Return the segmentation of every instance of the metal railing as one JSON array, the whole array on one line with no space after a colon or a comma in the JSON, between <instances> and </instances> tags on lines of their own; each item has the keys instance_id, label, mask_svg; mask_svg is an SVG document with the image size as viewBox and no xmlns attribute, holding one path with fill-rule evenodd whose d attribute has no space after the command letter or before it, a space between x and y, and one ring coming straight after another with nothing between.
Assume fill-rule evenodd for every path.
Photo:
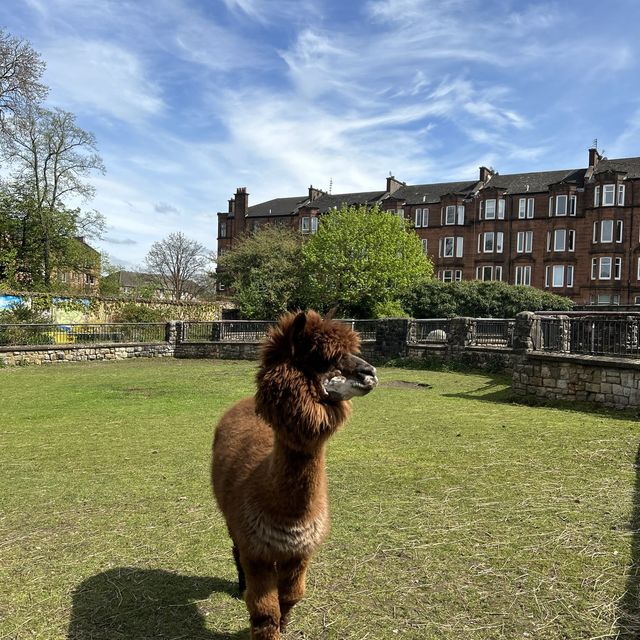
<instances>
[{"instance_id":1,"label":"metal railing","mask_svg":"<svg viewBox=\"0 0 640 640\"><path fill-rule=\"evenodd\" d=\"M434 344L443 344L447 342L451 327L451 321L448 319L418 319L414 320L410 323L409 338L409 342L416 344L423 344L427 343Z\"/></svg>"},{"instance_id":2,"label":"metal railing","mask_svg":"<svg viewBox=\"0 0 640 640\"><path fill-rule=\"evenodd\" d=\"M229 321L203 322L183 322L182 342L258 342L264 338L269 327L275 323L271 321L252 321L233 320Z\"/></svg>"},{"instance_id":3,"label":"metal railing","mask_svg":"<svg viewBox=\"0 0 640 640\"><path fill-rule=\"evenodd\" d=\"M640 315L621 315L601 314L576 317L537 317L534 324L533 343L537 350L562 353L640 358Z\"/></svg>"},{"instance_id":4,"label":"metal railing","mask_svg":"<svg viewBox=\"0 0 640 640\"><path fill-rule=\"evenodd\" d=\"M77 345L92 344L135 343L151 343L166 342L166 323L147 323L85 324L6 324L0 325L0 346L36 346L72 344Z\"/></svg>"},{"instance_id":5,"label":"metal railing","mask_svg":"<svg viewBox=\"0 0 640 640\"><path fill-rule=\"evenodd\" d=\"M478 318L474 320L473 326L472 345L503 346L509 347L513 346L513 334L515 325L515 321L511 319L485 318Z\"/></svg>"},{"instance_id":6,"label":"metal railing","mask_svg":"<svg viewBox=\"0 0 640 640\"><path fill-rule=\"evenodd\" d=\"M342 319L339 321L350 324L351 328L359 334L362 342L375 341L376 337L376 332L377 320L370 320L366 319L364 320Z\"/></svg>"}]
</instances>

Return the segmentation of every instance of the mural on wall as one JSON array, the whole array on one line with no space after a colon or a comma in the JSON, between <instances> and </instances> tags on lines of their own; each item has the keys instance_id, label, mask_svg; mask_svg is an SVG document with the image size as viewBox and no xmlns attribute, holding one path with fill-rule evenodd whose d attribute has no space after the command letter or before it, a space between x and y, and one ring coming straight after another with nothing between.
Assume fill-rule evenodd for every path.
<instances>
[{"instance_id":1,"label":"mural on wall","mask_svg":"<svg viewBox=\"0 0 640 640\"><path fill-rule=\"evenodd\" d=\"M0 311L10 310L12 308L19 305L24 304L26 305L31 300L26 300L20 296L11 295L7 294L2 294L0 297Z\"/></svg>"},{"instance_id":2,"label":"mural on wall","mask_svg":"<svg viewBox=\"0 0 640 640\"><path fill-rule=\"evenodd\" d=\"M73 306L63 304L70 300L66 298L52 298L51 317L54 323L61 324L79 324L89 322L90 308L91 302L89 299L73 298Z\"/></svg>"}]
</instances>

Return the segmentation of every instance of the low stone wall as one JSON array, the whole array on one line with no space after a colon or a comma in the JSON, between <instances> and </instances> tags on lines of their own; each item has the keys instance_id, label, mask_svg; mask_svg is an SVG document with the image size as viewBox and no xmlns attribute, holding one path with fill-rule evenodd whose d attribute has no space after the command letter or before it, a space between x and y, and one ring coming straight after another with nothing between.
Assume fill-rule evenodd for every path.
<instances>
[{"instance_id":1,"label":"low stone wall","mask_svg":"<svg viewBox=\"0 0 640 640\"><path fill-rule=\"evenodd\" d=\"M42 347L0 348L0 366L11 366L38 365L69 362L115 360L122 360L130 358L170 357L174 356L174 345L167 342L160 343L139 343L83 346L67 345L61 345Z\"/></svg>"},{"instance_id":2,"label":"low stone wall","mask_svg":"<svg viewBox=\"0 0 640 640\"><path fill-rule=\"evenodd\" d=\"M204 359L208 358L217 359L257 360L260 342L208 342L206 343L180 343L176 345L174 356L177 358L190 359Z\"/></svg>"},{"instance_id":3,"label":"low stone wall","mask_svg":"<svg viewBox=\"0 0 640 640\"><path fill-rule=\"evenodd\" d=\"M640 406L640 365L637 361L614 358L549 354L543 353L528 352L516 356L512 377L512 390L515 395L566 401L584 401L621 409Z\"/></svg>"}]
</instances>

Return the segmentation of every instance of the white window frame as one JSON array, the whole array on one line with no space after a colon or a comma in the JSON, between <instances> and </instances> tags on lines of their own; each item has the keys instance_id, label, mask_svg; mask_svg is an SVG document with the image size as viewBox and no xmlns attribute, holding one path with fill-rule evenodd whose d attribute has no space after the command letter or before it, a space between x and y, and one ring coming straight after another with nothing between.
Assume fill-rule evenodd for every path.
<instances>
[{"instance_id":1,"label":"white window frame","mask_svg":"<svg viewBox=\"0 0 640 640\"><path fill-rule=\"evenodd\" d=\"M522 286L531 286L531 265L525 265L523 266L517 266L515 270L515 284Z\"/></svg>"},{"instance_id":2,"label":"white window frame","mask_svg":"<svg viewBox=\"0 0 640 640\"><path fill-rule=\"evenodd\" d=\"M219 237L223 238L227 238L226 233L227 226L226 222L220 222L220 230Z\"/></svg>"},{"instance_id":3,"label":"white window frame","mask_svg":"<svg viewBox=\"0 0 640 640\"><path fill-rule=\"evenodd\" d=\"M593 226L593 230L592 243L597 243L598 241L598 237L599 225L598 221L594 221Z\"/></svg>"},{"instance_id":4,"label":"white window frame","mask_svg":"<svg viewBox=\"0 0 640 640\"><path fill-rule=\"evenodd\" d=\"M602 206L614 206L616 199L616 184L605 184L602 188Z\"/></svg>"},{"instance_id":5,"label":"white window frame","mask_svg":"<svg viewBox=\"0 0 640 640\"><path fill-rule=\"evenodd\" d=\"M622 258L617 256L614 260L614 273L613 271L614 280L621 280L622 274Z\"/></svg>"},{"instance_id":6,"label":"white window frame","mask_svg":"<svg viewBox=\"0 0 640 640\"><path fill-rule=\"evenodd\" d=\"M520 198L519 200L518 217L520 219L525 219L527 215L527 198Z\"/></svg>"},{"instance_id":7,"label":"white window frame","mask_svg":"<svg viewBox=\"0 0 640 640\"><path fill-rule=\"evenodd\" d=\"M451 258L455 256L455 237L451 236L441 238L441 252L440 250L441 257L447 258ZM450 253L447 252L448 241L450 241Z\"/></svg>"},{"instance_id":8,"label":"white window frame","mask_svg":"<svg viewBox=\"0 0 640 640\"><path fill-rule=\"evenodd\" d=\"M458 236L455 240L455 247L456 257L460 258L463 257L463 242L464 238L462 236Z\"/></svg>"},{"instance_id":9,"label":"white window frame","mask_svg":"<svg viewBox=\"0 0 640 640\"><path fill-rule=\"evenodd\" d=\"M532 197L527 199L527 217L528 219L532 219L534 218L535 208L535 198Z\"/></svg>"},{"instance_id":10,"label":"white window frame","mask_svg":"<svg viewBox=\"0 0 640 640\"><path fill-rule=\"evenodd\" d=\"M305 216L301 218L301 233L306 234L310 233L310 217L306 216Z\"/></svg>"},{"instance_id":11,"label":"white window frame","mask_svg":"<svg viewBox=\"0 0 640 640\"><path fill-rule=\"evenodd\" d=\"M422 227L425 228L429 226L429 208L423 208L422 213Z\"/></svg>"},{"instance_id":12,"label":"white window frame","mask_svg":"<svg viewBox=\"0 0 640 640\"><path fill-rule=\"evenodd\" d=\"M311 220L311 233L313 234L317 233L318 227L318 217L312 215Z\"/></svg>"},{"instance_id":13,"label":"white window frame","mask_svg":"<svg viewBox=\"0 0 640 640\"><path fill-rule=\"evenodd\" d=\"M575 252L575 230L571 229L567 229L567 250L571 252Z\"/></svg>"},{"instance_id":14,"label":"white window frame","mask_svg":"<svg viewBox=\"0 0 640 640\"><path fill-rule=\"evenodd\" d=\"M501 220L505 219L505 199L503 198L499 198L498 201L498 209L497 218Z\"/></svg>"},{"instance_id":15,"label":"white window frame","mask_svg":"<svg viewBox=\"0 0 640 640\"><path fill-rule=\"evenodd\" d=\"M558 252L566 250L567 230L565 229L554 229L553 250Z\"/></svg>"},{"instance_id":16,"label":"white window frame","mask_svg":"<svg viewBox=\"0 0 640 640\"><path fill-rule=\"evenodd\" d=\"M612 277L612 257L600 257L599 259L598 280L610 280ZM608 268L608 275L604 275L607 273Z\"/></svg>"},{"instance_id":17,"label":"white window frame","mask_svg":"<svg viewBox=\"0 0 640 640\"><path fill-rule=\"evenodd\" d=\"M428 255L428 241L426 238L422 238L421 241L422 248L423 254Z\"/></svg>"},{"instance_id":18,"label":"white window frame","mask_svg":"<svg viewBox=\"0 0 640 640\"><path fill-rule=\"evenodd\" d=\"M524 253L525 241L525 232L521 231L523 232L517 232L516 251L518 253Z\"/></svg>"},{"instance_id":19,"label":"white window frame","mask_svg":"<svg viewBox=\"0 0 640 640\"><path fill-rule=\"evenodd\" d=\"M600 223L600 243L610 243L614 241L614 220L601 220ZM606 237L609 239L605 239L605 232L604 234L605 229L610 229L610 233Z\"/></svg>"},{"instance_id":20,"label":"white window frame","mask_svg":"<svg viewBox=\"0 0 640 640\"><path fill-rule=\"evenodd\" d=\"M496 253L503 253L504 243L504 233L500 231L496 233Z\"/></svg>"},{"instance_id":21,"label":"white window frame","mask_svg":"<svg viewBox=\"0 0 640 640\"><path fill-rule=\"evenodd\" d=\"M462 270L455 270L454 275L455 281L462 281Z\"/></svg>"},{"instance_id":22,"label":"white window frame","mask_svg":"<svg viewBox=\"0 0 640 640\"><path fill-rule=\"evenodd\" d=\"M456 224L459 225L464 225L465 215L465 206L463 205L457 205L456 216Z\"/></svg>"},{"instance_id":23,"label":"white window frame","mask_svg":"<svg viewBox=\"0 0 640 640\"><path fill-rule=\"evenodd\" d=\"M558 218L558 216L566 216L568 211L568 195L557 195L555 203L556 207L555 208L555 214ZM560 213L560 205L561 201L563 203L563 207L564 211Z\"/></svg>"},{"instance_id":24,"label":"white window frame","mask_svg":"<svg viewBox=\"0 0 640 640\"><path fill-rule=\"evenodd\" d=\"M597 258L593 257L595 258L592 258L591 267L591 280L595 280L597 275Z\"/></svg>"},{"instance_id":25,"label":"white window frame","mask_svg":"<svg viewBox=\"0 0 640 640\"><path fill-rule=\"evenodd\" d=\"M574 277L574 266L572 265L567 265L566 268L566 286L567 288L571 288L573 287Z\"/></svg>"},{"instance_id":26,"label":"white window frame","mask_svg":"<svg viewBox=\"0 0 640 640\"><path fill-rule=\"evenodd\" d=\"M445 217L444 219L445 225L456 225L456 205L447 205L445 208Z\"/></svg>"},{"instance_id":27,"label":"white window frame","mask_svg":"<svg viewBox=\"0 0 640 640\"><path fill-rule=\"evenodd\" d=\"M638 257L637 270L637 279L640 280L640 257Z\"/></svg>"},{"instance_id":28,"label":"white window frame","mask_svg":"<svg viewBox=\"0 0 640 640\"><path fill-rule=\"evenodd\" d=\"M564 265L552 265L551 282L551 288L564 288ZM560 276L559 281L557 278L557 274L561 275Z\"/></svg>"},{"instance_id":29,"label":"white window frame","mask_svg":"<svg viewBox=\"0 0 640 640\"><path fill-rule=\"evenodd\" d=\"M616 220L616 237L615 242L618 243L622 243L623 241L623 220Z\"/></svg>"},{"instance_id":30,"label":"white window frame","mask_svg":"<svg viewBox=\"0 0 640 640\"><path fill-rule=\"evenodd\" d=\"M442 276L442 282L452 282L454 277L454 270L452 269L446 269L441 272ZM446 275L449 274L448 276Z\"/></svg>"},{"instance_id":31,"label":"white window frame","mask_svg":"<svg viewBox=\"0 0 640 640\"><path fill-rule=\"evenodd\" d=\"M624 206L625 198L625 185L623 184L619 184L618 186L617 205L620 206Z\"/></svg>"},{"instance_id":32,"label":"white window frame","mask_svg":"<svg viewBox=\"0 0 640 640\"><path fill-rule=\"evenodd\" d=\"M419 229L422 225L422 209L420 208L416 208L414 212L414 227Z\"/></svg>"},{"instance_id":33,"label":"white window frame","mask_svg":"<svg viewBox=\"0 0 640 640\"><path fill-rule=\"evenodd\" d=\"M488 199L484 201L484 214L483 219L488 220L494 220L496 217L496 212L497 208L496 203L496 199ZM489 215L487 204L491 203L491 215Z\"/></svg>"},{"instance_id":34,"label":"white window frame","mask_svg":"<svg viewBox=\"0 0 640 640\"><path fill-rule=\"evenodd\" d=\"M493 232L486 232L483 234L482 253L494 253L496 244L495 233Z\"/></svg>"},{"instance_id":35,"label":"white window frame","mask_svg":"<svg viewBox=\"0 0 640 640\"><path fill-rule=\"evenodd\" d=\"M596 184L594 191L594 207L599 207L600 205L600 186Z\"/></svg>"},{"instance_id":36,"label":"white window frame","mask_svg":"<svg viewBox=\"0 0 640 640\"><path fill-rule=\"evenodd\" d=\"M575 195L570 195L569 200L569 215L572 216L576 216L577 208L577 196Z\"/></svg>"}]
</instances>

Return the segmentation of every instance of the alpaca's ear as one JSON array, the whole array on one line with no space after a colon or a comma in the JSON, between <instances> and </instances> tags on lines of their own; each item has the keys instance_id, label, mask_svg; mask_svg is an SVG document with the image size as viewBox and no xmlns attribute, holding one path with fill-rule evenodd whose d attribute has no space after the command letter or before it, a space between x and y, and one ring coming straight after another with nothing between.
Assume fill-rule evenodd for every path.
<instances>
[{"instance_id":1,"label":"alpaca's ear","mask_svg":"<svg viewBox=\"0 0 640 640\"><path fill-rule=\"evenodd\" d=\"M336 314L338 309L337 305L336 305L326 313L324 317L324 321L327 322L333 320Z\"/></svg>"},{"instance_id":2,"label":"alpaca's ear","mask_svg":"<svg viewBox=\"0 0 640 640\"><path fill-rule=\"evenodd\" d=\"M305 311L300 311L296 316L291 326L290 336L292 348L295 352L295 345L298 344L303 334L307 319Z\"/></svg>"}]
</instances>

